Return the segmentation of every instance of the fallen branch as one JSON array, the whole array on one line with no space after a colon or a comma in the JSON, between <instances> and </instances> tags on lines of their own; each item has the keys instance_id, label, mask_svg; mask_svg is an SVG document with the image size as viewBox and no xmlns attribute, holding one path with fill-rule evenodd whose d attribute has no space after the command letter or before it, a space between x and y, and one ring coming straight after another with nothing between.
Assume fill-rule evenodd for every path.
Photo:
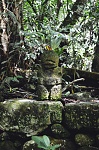
<instances>
[{"instance_id":1,"label":"fallen branch","mask_svg":"<svg viewBox=\"0 0 99 150\"><path fill-rule=\"evenodd\" d=\"M75 80L74 80L67 85L62 89L62 93L63 92L69 88L69 87L75 83L80 81L84 81L86 79L82 78L80 78Z\"/></svg>"}]
</instances>

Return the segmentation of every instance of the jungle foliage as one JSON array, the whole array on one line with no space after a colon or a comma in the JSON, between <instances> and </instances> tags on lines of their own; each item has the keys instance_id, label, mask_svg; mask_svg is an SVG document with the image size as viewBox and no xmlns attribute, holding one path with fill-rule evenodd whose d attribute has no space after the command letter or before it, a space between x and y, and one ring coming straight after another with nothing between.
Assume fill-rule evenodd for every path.
<instances>
[{"instance_id":1,"label":"jungle foliage","mask_svg":"<svg viewBox=\"0 0 99 150\"><path fill-rule=\"evenodd\" d=\"M99 2L96 0L97 1L92 0L86 1L88 0L81 1L83 0L68 0L64 1L58 0L53 1L53 0L49 1L47 0L43 1L37 0L39 1L31 0L33 1L27 0L25 1L24 2L24 12L23 10L24 18L24 28L25 42L28 43L32 50L29 54L28 56L29 56L35 59L37 55L38 51L42 49L42 44L47 44L51 46L53 50L54 50L59 54L61 62L61 64L67 67L73 67L86 70L86 69L91 71L91 65L93 57L94 49L94 48L98 41L98 24L99 16L98 18L99 10ZM37 49L37 53L33 52L34 49Z\"/></svg>"}]
</instances>

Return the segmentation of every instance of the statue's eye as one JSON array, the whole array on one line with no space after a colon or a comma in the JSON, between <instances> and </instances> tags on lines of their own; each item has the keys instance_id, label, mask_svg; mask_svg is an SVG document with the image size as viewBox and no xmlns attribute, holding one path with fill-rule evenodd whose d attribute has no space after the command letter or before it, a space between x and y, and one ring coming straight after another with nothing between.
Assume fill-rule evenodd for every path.
<instances>
[{"instance_id":1,"label":"statue's eye","mask_svg":"<svg viewBox=\"0 0 99 150\"><path fill-rule=\"evenodd\" d=\"M52 48L48 45L44 48L46 48L46 50L52 50Z\"/></svg>"}]
</instances>

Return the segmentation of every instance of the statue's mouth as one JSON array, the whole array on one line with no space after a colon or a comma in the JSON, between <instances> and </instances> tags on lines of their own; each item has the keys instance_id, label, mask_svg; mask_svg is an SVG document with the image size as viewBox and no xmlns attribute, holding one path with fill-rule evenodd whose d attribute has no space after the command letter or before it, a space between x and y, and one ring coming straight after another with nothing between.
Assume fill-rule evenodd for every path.
<instances>
[{"instance_id":1,"label":"statue's mouth","mask_svg":"<svg viewBox=\"0 0 99 150\"><path fill-rule=\"evenodd\" d=\"M54 64L55 66L55 61L49 60L47 60L47 62L46 60L44 64Z\"/></svg>"},{"instance_id":2,"label":"statue's mouth","mask_svg":"<svg viewBox=\"0 0 99 150\"><path fill-rule=\"evenodd\" d=\"M56 68L57 66L57 65L54 61L50 60L48 60L43 63L42 64L44 68Z\"/></svg>"}]
</instances>

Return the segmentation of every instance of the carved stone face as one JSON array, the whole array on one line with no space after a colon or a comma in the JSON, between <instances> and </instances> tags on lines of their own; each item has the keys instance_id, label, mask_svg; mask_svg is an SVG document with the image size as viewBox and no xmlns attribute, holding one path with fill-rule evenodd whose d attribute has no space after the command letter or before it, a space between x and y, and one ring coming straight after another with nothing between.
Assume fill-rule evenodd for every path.
<instances>
[{"instance_id":1,"label":"carved stone face","mask_svg":"<svg viewBox=\"0 0 99 150\"><path fill-rule=\"evenodd\" d=\"M50 68L48 69L53 68L54 68L58 67L59 59L58 54L53 51L51 51L45 50L41 56L41 63L44 68Z\"/></svg>"},{"instance_id":2,"label":"carved stone face","mask_svg":"<svg viewBox=\"0 0 99 150\"><path fill-rule=\"evenodd\" d=\"M37 91L39 99L44 100L57 100L61 98L61 94L62 92L61 87L62 89L61 82L62 84L61 75L61 68L58 66L59 60L58 54L51 50L50 51L46 50L41 54L41 61L40 68L38 70L38 82Z\"/></svg>"}]
</instances>

